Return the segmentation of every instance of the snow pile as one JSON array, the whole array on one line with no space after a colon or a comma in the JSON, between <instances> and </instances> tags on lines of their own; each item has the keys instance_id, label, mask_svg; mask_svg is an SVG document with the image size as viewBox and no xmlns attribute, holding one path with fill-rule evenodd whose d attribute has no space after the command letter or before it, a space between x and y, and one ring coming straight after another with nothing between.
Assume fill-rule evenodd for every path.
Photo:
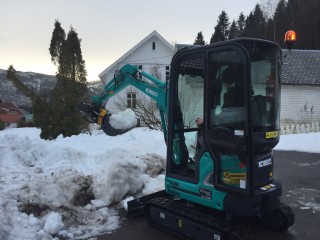
<instances>
[{"instance_id":1,"label":"snow pile","mask_svg":"<svg viewBox=\"0 0 320 240\"><path fill-rule=\"evenodd\" d=\"M132 196L139 196L160 190L164 188L164 175L166 148L162 132L141 128L134 129L127 133L116 137L109 137L101 131L95 131L92 135L86 134L64 138L60 136L54 141L41 140L39 136L41 130L34 128L22 128L18 129L7 129L0 132L0 239L52 239L57 238L74 239L86 239L107 232L112 231L119 227L120 221L116 207L126 205L122 201Z\"/></svg>"},{"instance_id":2,"label":"snow pile","mask_svg":"<svg viewBox=\"0 0 320 240\"><path fill-rule=\"evenodd\" d=\"M275 147L275 150L295 151L306 152L316 153L320 153L320 133L309 133L307 134L300 134L282 135L280 136L280 140L279 144Z\"/></svg>"}]
</instances>

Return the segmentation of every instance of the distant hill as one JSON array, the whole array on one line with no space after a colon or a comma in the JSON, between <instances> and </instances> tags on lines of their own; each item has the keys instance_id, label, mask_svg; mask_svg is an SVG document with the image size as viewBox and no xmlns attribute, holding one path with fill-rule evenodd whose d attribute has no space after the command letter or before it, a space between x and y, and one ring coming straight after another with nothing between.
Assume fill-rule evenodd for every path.
<instances>
[{"instance_id":1,"label":"distant hill","mask_svg":"<svg viewBox=\"0 0 320 240\"><path fill-rule=\"evenodd\" d=\"M25 84L29 89L33 91L38 95L46 94L50 92L55 86L57 81L55 76L38 73L30 72L21 72L17 71L17 76L21 82ZM11 81L7 80L6 75L7 70L0 69L0 100L13 102L15 104L19 107L26 107L30 108L32 105L31 99L27 97L23 94L15 87ZM103 84L99 81L92 82L88 82L89 92L91 96L101 93L103 88Z\"/></svg>"}]
</instances>

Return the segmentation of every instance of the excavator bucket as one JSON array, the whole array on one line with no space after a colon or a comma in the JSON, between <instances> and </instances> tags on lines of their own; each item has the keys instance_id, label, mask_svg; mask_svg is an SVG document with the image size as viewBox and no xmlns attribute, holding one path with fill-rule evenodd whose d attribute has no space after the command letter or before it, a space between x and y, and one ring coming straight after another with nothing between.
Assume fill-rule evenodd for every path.
<instances>
[{"instance_id":1,"label":"excavator bucket","mask_svg":"<svg viewBox=\"0 0 320 240\"><path fill-rule=\"evenodd\" d=\"M137 120L134 113L131 109L127 109L124 111L116 114L112 114L104 108L87 102L84 102L79 105L79 110L84 116L87 121L91 123L96 123L101 126L104 133L110 136L115 136L123 134L129 131L134 128L137 124Z\"/></svg>"},{"instance_id":2,"label":"excavator bucket","mask_svg":"<svg viewBox=\"0 0 320 240\"><path fill-rule=\"evenodd\" d=\"M133 128L134 127L132 127L125 129L118 129L113 127L110 123L110 115L107 114L103 119L102 121L102 125L101 126L104 133L110 136L115 136L120 135L129 131Z\"/></svg>"},{"instance_id":3,"label":"excavator bucket","mask_svg":"<svg viewBox=\"0 0 320 240\"><path fill-rule=\"evenodd\" d=\"M110 136L115 136L120 135L129 131L137 125L137 120L135 116L135 113L130 109L126 109L125 111L114 114L109 113L105 114L101 122L102 130L103 128L104 133Z\"/></svg>"}]
</instances>

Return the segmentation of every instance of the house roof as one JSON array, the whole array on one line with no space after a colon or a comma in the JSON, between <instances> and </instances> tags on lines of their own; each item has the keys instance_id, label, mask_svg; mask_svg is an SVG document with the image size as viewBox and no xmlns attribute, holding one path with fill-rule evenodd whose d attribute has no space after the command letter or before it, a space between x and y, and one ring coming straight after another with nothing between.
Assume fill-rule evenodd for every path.
<instances>
[{"instance_id":1,"label":"house roof","mask_svg":"<svg viewBox=\"0 0 320 240\"><path fill-rule=\"evenodd\" d=\"M8 123L16 123L20 121L23 116L23 114L19 108L14 104L10 102L0 102L0 118L3 122ZM15 114L9 113L13 111L17 112Z\"/></svg>"},{"instance_id":2,"label":"house roof","mask_svg":"<svg viewBox=\"0 0 320 240\"><path fill-rule=\"evenodd\" d=\"M283 50L284 59L282 69L282 81L281 79L282 84L295 85L315 85L320 86L320 50L291 50L291 53L287 50Z\"/></svg>"},{"instance_id":3,"label":"house roof","mask_svg":"<svg viewBox=\"0 0 320 240\"><path fill-rule=\"evenodd\" d=\"M174 51L174 47L165 39L155 30L152 32L146 37L137 44L122 56L111 65L107 68L101 73L99 75L100 79L101 78L111 70L114 69L115 65L116 65L119 63L124 61L128 56L132 54L141 46L145 43L151 38L155 36L159 38L168 48L172 50L172 52Z\"/></svg>"}]
</instances>

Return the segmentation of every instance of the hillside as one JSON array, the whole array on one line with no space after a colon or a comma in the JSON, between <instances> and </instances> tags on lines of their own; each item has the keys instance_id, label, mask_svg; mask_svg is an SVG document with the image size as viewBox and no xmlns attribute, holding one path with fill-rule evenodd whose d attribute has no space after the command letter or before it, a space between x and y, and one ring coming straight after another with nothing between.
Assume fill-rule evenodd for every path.
<instances>
[{"instance_id":1,"label":"hillside","mask_svg":"<svg viewBox=\"0 0 320 240\"><path fill-rule=\"evenodd\" d=\"M17 71L17 76L21 82L25 84L29 89L33 91L38 95L45 95L53 89L56 84L56 77L52 75L48 75L39 73L29 72L21 72ZM6 75L6 70L0 69L0 100L4 101L8 101L12 102L18 106L30 107L32 106L31 99L27 97L23 94L15 87L11 81L7 80ZM90 95L98 94L102 91L103 85L99 80L94 82L88 82L89 92L90 90Z\"/></svg>"}]
</instances>

